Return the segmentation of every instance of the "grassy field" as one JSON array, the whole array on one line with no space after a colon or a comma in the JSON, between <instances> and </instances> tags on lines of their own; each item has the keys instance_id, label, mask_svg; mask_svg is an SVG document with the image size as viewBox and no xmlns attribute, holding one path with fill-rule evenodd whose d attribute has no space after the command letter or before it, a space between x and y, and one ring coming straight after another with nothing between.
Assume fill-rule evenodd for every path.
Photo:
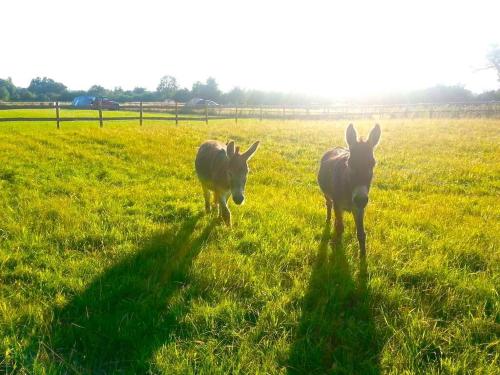
<instances>
[{"instance_id":1,"label":"grassy field","mask_svg":"<svg viewBox=\"0 0 500 375\"><path fill-rule=\"evenodd\" d=\"M316 183L318 160L327 148L344 144L345 122L293 122L241 120L237 126L231 121L174 124L145 121L144 127L124 122L111 122L100 130L95 123L66 123L58 132L53 124L0 124L0 373L100 373L237 374L324 374L498 373L500 341L500 236L500 120L394 120L382 122L382 140L376 152L378 162L366 217L367 262L359 260L352 218L348 215L343 243L332 245L330 228L325 227L324 202ZM245 206L231 205L234 226L230 230L203 213L203 197L194 173L194 157L198 144L207 139L236 140L244 149L257 139L263 143L251 163ZM364 120L355 124L364 135L374 123Z\"/></svg>"},{"instance_id":2,"label":"grassy field","mask_svg":"<svg viewBox=\"0 0 500 375\"><path fill-rule=\"evenodd\" d=\"M13 118L17 117L40 118L55 118L56 114L55 109L40 109L34 110L16 109L14 110L0 110L0 118ZM98 110L62 109L60 109L60 117L92 117L99 118ZM139 112L120 110L122 111L102 110L104 121L106 118L119 117L127 117L125 116L135 117L139 116ZM144 112L143 117L175 117L175 114L162 112ZM71 125L71 122L62 122L62 126ZM204 113L202 114L198 114L198 117L203 117ZM179 117L187 116L183 114L179 114ZM138 120L131 120L135 123L138 123ZM93 122L98 125L98 120ZM54 122L50 123L55 126ZM86 123L92 123L91 121Z\"/></svg>"}]
</instances>

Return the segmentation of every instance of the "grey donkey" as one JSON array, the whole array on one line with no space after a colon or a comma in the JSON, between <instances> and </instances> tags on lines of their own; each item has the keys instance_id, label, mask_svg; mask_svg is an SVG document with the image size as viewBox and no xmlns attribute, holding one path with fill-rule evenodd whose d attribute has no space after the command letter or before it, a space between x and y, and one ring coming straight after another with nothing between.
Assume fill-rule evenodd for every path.
<instances>
[{"instance_id":1,"label":"grey donkey","mask_svg":"<svg viewBox=\"0 0 500 375\"><path fill-rule=\"evenodd\" d=\"M245 187L248 173L248 161L255 153L259 145L259 141L255 142L248 150L240 154L239 147L235 147L234 141L230 141L226 144L218 141L211 140L203 143L200 147L196 156L195 165L197 175L201 183L203 190L205 202L205 209L208 214L211 210L210 199L210 190L214 195L214 209L219 211L219 215L224 221L226 225L231 226L231 215L227 203L230 195L238 206L244 202Z\"/></svg>"},{"instance_id":2,"label":"grey donkey","mask_svg":"<svg viewBox=\"0 0 500 375\"><path fill-rule=\"evenodd\" d=\"M335 230L339 236L344 231L343 218L343 210L352 211L355 221L358 240L362 256L366 255L366 237L363 223L365 208L368 202L368 195L375 165L374 150L380 139L381 133L380 125L376 124L370 133L367 140L358 139L355 127L351 123L346 130L346 141L349 149L335 148L326 152L321 160L318 176L318 183L325 197L327 212L327 223L331 220L332 206L335 214Z\"/></svg>"}]
</instances>

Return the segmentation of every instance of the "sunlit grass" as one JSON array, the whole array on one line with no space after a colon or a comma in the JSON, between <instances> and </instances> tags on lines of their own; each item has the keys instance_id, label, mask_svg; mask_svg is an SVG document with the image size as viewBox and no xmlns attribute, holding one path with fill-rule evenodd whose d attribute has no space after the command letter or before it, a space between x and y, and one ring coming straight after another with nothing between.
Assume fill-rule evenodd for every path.
<instances>
[{"instance_id":1,"label":"sunlit grass","mask_svg":"<svg viewBox=\"0 0 500 375\"><path fill-rule=\"evenodd\" d=\"M140 128L137 123L111 122L102 129L91 123L66 123L57 131L53 123L0 124L0 371L34 373L111 372L200 373L494 373L499 363L499 264L500 122L493 120L394 120L382 122L382 139L376 154L378 163L367 213L367 263L359 262L353 223L349 216L343 243L332 245L328 229L324 227L325 211L315 177L320 156L329 147L343 144L344 122L293 122L240 120L237 126L231 120L179 125L147 121ZM195 148L206 139L235 140L244 148L259 139L262 146L251 161L245 206L231 205L234 227L230 230L204 215L202 193L194 174ZM365 135L373 121L356 122L357 128Z\"/></svg>"},{"instance_id":2,"label":"sunlit grass","mask_svg":"<svg viewBox=\"0 0 500 375\"><path fill-rule=\"evenodd\" d=\"M56 109L38 109L34 110L18 109L10 109L8 110L0 110L0 118L14 118L18 117L35 118L56 118ZM98 110L63 109L60 109L60 118L66 118L93 117L98 118L99 114ZM118 111L110 110L102 110L103 118L124 117L139 117L139 111L130 111L122 110ZM145 117L175 117L175 113L161 112L148 112L145 108L142 115ZM200 112L196 115L202 118L205 114ZM181 117L186 116L185 114L179 113L178 116ZM62 122L63 124L68 125L70 124ZM137 122L139 120L133 120Z\"/></svg>"}]
</instances>

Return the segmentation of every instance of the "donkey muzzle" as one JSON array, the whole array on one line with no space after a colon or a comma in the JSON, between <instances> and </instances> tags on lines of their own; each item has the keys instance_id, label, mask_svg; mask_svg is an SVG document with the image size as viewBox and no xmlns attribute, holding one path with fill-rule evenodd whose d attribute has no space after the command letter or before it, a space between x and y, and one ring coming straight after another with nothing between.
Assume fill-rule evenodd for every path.
<instances>
[{"instance_id":1,"label":"donkey muzzle","mask_svg":"<svg viewBox=\"0 0 500 375\"><path fill-rule=\"evenodd\" d=\"M365 208L368 203L368 188L365 186L358 186L353 190L352 199L355 206L359 208Z\"/></svg>"},{"instance_id":2,"label":"donkey muzzle","mask_svg":"<svg viewBox=\"0 0 500 375\"><path fill-rule=\"evenodd\" d=\"M242 204L244 200L244 196L242 194L238 194L234 195L234 193L232 197L235 204L240 205Z\"/></svg>"}]
</instances>

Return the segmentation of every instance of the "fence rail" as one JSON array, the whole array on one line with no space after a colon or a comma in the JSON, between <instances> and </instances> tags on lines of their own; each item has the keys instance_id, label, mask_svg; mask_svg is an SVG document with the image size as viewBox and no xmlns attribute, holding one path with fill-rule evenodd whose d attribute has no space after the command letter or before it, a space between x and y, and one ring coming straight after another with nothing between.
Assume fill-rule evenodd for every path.
<instances>
[{"instance_id":1,"label":"fence rail","mask_svg":"<svg viewBox=\"0 0 500 375\"><path fill-rule=\"evenodd\" d=\"M80 121L98 121L102 128L105 121L121 121L138 120L141 126L145 120L173 121L177 124L181 121L203 121L208 124L209 120L232 119L237 123L238 119L251 118L260 120L267 119L298 120L352 120L366 118L374 119L395 118L441 118L445 117L458 118L479 117L500 118L500 102L464 103L456 103L434 104L428 103L389 105L333 105L329 106L313 105L277 106L189 106L179 103L174 104L138 102L121 104L119 109L112 112L138 112L132 115L114 116L103 116L107 112L100 107L89 109L96 112L97 117L83 116L79 117L61 116L60 110L79 110L67 102L56 102L18 103L0 102L0 111L7 110L29 110L54 109L54 117L28 117L23 113L24 117L3 117L0 112L0 122L56 122L59 129L61 122ZM166 116L153 115L162 113Z\"/></svg>"}]
</instances>

